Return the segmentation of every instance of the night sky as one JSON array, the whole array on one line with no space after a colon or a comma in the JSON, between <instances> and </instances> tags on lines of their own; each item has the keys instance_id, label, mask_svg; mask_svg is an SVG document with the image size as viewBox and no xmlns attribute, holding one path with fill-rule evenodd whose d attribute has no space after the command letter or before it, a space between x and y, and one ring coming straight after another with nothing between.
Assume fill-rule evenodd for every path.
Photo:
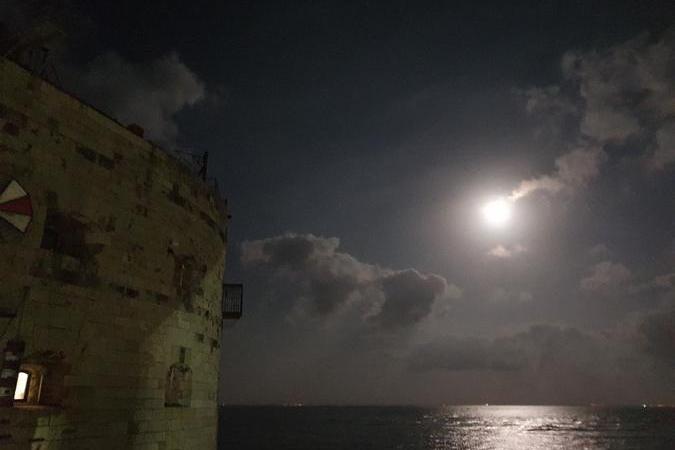
<instances>
[{"instance_id":1,"label":"night sky","mask_svg":"<svg viewBox=\"0 0 675 450\"><path fill-rule=\"evenodd\" d=\"M395 1L223 2L59 2L59 7L0 0L0 14L18 30L47 15L68 34L52 56L62 85L121 121L144 125L148 137L166 147L210 152L210 171L231 207L226 281L245 283L244 318L224 328L221 397L225 403L390 404L488 403L675 403L675 8L667 1L412 2ZM483 206L498 197L511 209L511 219L499 227L485 222Z\"/></svg>"}]
</instances>

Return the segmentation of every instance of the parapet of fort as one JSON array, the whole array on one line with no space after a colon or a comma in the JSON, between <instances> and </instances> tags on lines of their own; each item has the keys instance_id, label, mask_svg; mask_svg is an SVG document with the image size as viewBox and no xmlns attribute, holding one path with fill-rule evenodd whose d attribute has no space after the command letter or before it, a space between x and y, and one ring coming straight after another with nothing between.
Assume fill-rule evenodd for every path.
<instances>
[{"instance_id":1,"label":"parapet of fort","mask_svg":"<svg viewBox=\"0 0 675 450\"><path fill-rule=\"evenodd\" d=\"M176 158L139 136L141 128L122 125L7 59L0 58L0 350L0 449L79 449L214 450L217 437L217 399L227 212L217 193Z\"/></svg>"}]
</instances>

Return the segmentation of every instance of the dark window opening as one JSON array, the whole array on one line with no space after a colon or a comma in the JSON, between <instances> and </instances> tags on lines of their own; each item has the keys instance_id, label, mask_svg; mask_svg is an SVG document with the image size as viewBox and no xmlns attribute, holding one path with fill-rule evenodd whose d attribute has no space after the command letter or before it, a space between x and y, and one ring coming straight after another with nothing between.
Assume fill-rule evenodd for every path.
<instances>
[{"instance_id":1,"label":"dark window opening","mask_svg":"<svg viewBox=\"0 0 675 450\"><path fill-rule=\"evenodd\" d=\"M168 370L165 389L165 407L190 407L191 402L192 384L192 372L189 366L183 363L175 363Z\"/></svg>"}]
</instances>

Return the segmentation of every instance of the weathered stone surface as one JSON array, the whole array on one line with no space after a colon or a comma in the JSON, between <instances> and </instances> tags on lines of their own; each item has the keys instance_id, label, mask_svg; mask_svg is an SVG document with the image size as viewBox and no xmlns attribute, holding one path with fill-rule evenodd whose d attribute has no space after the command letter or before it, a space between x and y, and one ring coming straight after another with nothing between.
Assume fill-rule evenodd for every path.
<instances>
[{"instance_id":1,"label":"weathered stone surface","mask_svg":"<svg viewBox=\"0 0 675 450\"><path fill-rule=\"evenodd\" d=\"M0 408L0 449L216 449L219 343L227 213L208 187L187 172L179 162L119 124L0 57L0 190L15 178L30 195L35 216L25 234L0 221L0 310L17 313L15 318L0 318L1 348L16 335L27 343L24 362L45 372L39 406Z\"/></svg>"}]
</instances>

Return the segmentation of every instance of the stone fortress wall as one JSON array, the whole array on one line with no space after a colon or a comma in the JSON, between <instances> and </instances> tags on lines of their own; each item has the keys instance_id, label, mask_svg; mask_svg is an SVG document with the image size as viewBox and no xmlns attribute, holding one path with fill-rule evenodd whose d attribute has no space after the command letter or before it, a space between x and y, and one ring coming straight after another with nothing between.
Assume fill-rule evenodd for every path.
<instances>
[{"instance_id":1,"label":"stone fortress wall","mask_svg":"<svg viewBox=\"0 0 675 450\"><path fill-rule=\"evenodd\" d=\"M12 209L0 217L0 350L10 341L22 341L26 347L21 356L21 370L30 375L26 399L0 409L0 449L87 449L208 450L216 448L218 383L222 287L226 246L227 213L214 191L171 156L118 123L4 58L0 58L0 194L14 180L25 192L31 206L31 220L24 232Z\"/></svg>"}]
</instances>

